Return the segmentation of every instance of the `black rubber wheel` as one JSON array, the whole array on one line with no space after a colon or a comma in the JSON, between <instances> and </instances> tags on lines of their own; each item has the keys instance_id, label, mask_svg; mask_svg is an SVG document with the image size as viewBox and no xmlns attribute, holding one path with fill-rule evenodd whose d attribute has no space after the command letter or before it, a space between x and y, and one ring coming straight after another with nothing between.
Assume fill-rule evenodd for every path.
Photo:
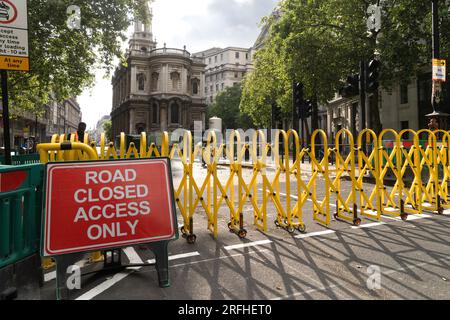
<instances>
[{"instance_id":1,"label":"black rubber wheel","mask_svg":"<svg viewBox=\"0 0 450 320\"><path fill-rule=\"evenodd\" d=\"M400 215L400 216L403 221L407 221L408 217L408 214L404 213Z\"/></svg>"},{"instance_id":2,"label":"black rubber wheel","mask_svg":"<svg viewBox=\"0 0 450 320\"><path fill-rule=\"evenodd\" d=\"M247 231L244 229L243 229L239 231L238 234L239 238L242 239L246 238L247 234Z\"/></svg>"},{"instance_id":3,"label":"black rubber wheel","mask_svg":"<svg viewBox=\"0 0 450 320\"><path fill-rule=\"evenodd\" d=\"M188 235L187 238L187 243L190 244L195 244L196 240L196 235L192 234L190 235Z\"/></svg>"},{"instance_id":4,"label":"black rubber wheel","mask_svg":"<svg viewBox=\"0 0 450 320\"><path fill-rule=\"evenodd\" d=\"M232 226L232 222L229 222L228 224L228 228L231 232L233 230Z\"/></svg>"},{"instance_id":5,"label":"black rubber wheel","mask_svg":"<svg viewBox=\"0 0 450 320\"><path fill-rule=\"evenodd\" d=\"M334 220L338 220L339 218L339 217L337 213L336 213L332 216L336 219Z\"/></svg>"},{"instance_id":6,"label":"black rubber wheel","mask_svg":"<svg viewBox=\"0 0 450 320\"><path fill-rule=\"evenodd\" d=\"M306 232L306 226L304 225L299 225L297 228L297 229L300 233L305 234Z\"/></svg>"},{"instance_id":7,"label":"black rubber wheel","mask_svg":"<svg viewBox=\"0 0 450 320\"><path fill-rule=\"evenodd\" d=\"M295 228L291 226L287 227L287 229L288 233L293 234L295 232Z\"/></svg>"},{"instance_id":8,"label":"black rubber wheel","mask_svg":"<svg viewBox=\"0 0 450 320\"><path fill-rule=\"evenodd\" d=\"M360 226L362 221L361 220L360 218L357 218L353 220L354 227L355 226Z\"/></svg>"},{"instance_id":9,"label":"black rubber wheel","mask_svg":"<svg viewBox=\"0 0 450 320\"><path fill-rule=\"evenodd\" d=\"M184 236L186 233L185 228L183 225L180 229L181 232Z\"/></svg>"},{"instance_id":10,"label":"black rubber wheel","mask_svg":"<svg viewBox=\"0 0 450 320\"><path fill-rule=\"evenodd\" d=\"M275 227L280 227L280 225L277 219L276 221L275 219L274 224L277 226Z\"/></svg>"}]
</instances>

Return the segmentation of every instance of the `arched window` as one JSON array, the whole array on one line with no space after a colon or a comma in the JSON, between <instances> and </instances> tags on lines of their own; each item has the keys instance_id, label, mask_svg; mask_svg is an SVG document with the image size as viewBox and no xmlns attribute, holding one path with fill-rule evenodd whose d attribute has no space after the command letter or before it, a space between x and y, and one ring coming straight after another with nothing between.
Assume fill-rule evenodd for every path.
<instances>
[{"instance_id":1,"label":"arched window","mask_svg":"<svg viewBox=\"0 0 450 320\"><path fill-rule=\"evenodd\" d=\"M145 89L145 83L146 79L145 74L141 73L139 73L138 75L137 73L138 90L140 91L144 91Z\"/></svg>"},{"instance_id":2,"label":"arched window","mask_svg":"<svg viewBox=\"0 0 450 320\"><path fill-rule=\"evenodd\" d=\"M170 110L171 116L170 116L172 125L173 124L178 124L179 122L179 106L177 102L173 102L171 105L171 109Z\"/></svg>"},{"instance_id":3,"label":"arched window","mask_svg":"<svg viewBox=\"0 0 450 320\"><path fill-rule=\"evenodd\" d=\"M153 91L157 91L158 89L159 74L157 72L153 72L155 73L152 73L152 77L151 90Z\"/></svg>"},{"instance_id":4,"label":"arched window","mask_svg":"<svg viewBox=\"0 0 450 320\"><path fill-rule=\"evenodd\" d=\"M180 78L180 74L177 72L172 72L171 75L172 86L173 90L178 91L178 89Z\"/></svg>"}]
</instances>

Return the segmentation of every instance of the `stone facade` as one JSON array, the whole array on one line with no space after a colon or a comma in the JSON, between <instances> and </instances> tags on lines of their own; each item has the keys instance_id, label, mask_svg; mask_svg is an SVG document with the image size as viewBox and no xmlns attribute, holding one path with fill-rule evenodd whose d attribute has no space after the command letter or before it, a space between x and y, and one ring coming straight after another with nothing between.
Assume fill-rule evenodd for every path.
<instances>
[{"instance_id":1,"label":"stone facade","mask_svg":"<svg viewBox=\"0 0 450 320\"><path fill-rule=\"evenodd\" d=\"M224 49L220 48L213 48L194 54L194 56L202 60L206 64L205 83L202 89L206 98L206 104L212 104L219 93L225 90L225 89L241 82L247 73L253 70L253 54L254 52L252 48L247 48L229 47Z\"/></svg>"},{"instance_id":2,"label":"stone facade","mask_svg":"<svg viewBox=\"0 0 450 320\"><path fill-rule=\"evenodd\" d=\"M127 55L127 66L121 66L116 69L112 82L113 90L113 104L111 116L112 124L112 133L114 137L123 132L127 134L135 134L165 131L171 132L179 128L192 129L195 121L202 121L205 128L206 107L202 89L205 82L205 65L201 59L192 57L186 49L177 49L167 48L165 44L163 48L156 48L156 43L153 39L151 21L147 24L136 21L134 34L130 40Z\"/></svg>"}]
</instances>

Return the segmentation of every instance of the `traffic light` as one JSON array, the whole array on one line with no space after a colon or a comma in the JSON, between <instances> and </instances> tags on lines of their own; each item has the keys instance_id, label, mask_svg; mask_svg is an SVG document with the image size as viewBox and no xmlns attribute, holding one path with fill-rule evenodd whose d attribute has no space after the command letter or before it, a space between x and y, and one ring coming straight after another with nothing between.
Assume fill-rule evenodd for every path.
<instances>
[{"instance_id":1,"label":"traffic light","mask_svg":"<svg viewBox=\"0 0 450 320\"><path fill-rule=\"evenodd\" d=\"M355 96L359 94L359 74L357 74L352 76L348 76L346 83L339 91L340 95L345 98L349 98Z\"/></svg>"},{"instance_id":2,"label":"traffic light","mask_svg":"<svg viewBox=\"0 0 450 320\"><path fill-rule=\"evenodd\" d=\"M379 60L374 59L369 62L367 69L366 76L367 74L366 83L366 91L370 93L377 91L379 87L379 70L381 66L381 64Z\"/></svg>"},{"instance_id":3,"label":"traffic light","mask_svg":"<svg viewBox=\"0 0 450 320\"><path fill-rule=\"evenodd\" d=\"M301 119L306 119L312 116L312 112L313 106L311 101L310 100L306 100L308 101L305 101L301 104L299 112L300 118Z\"/></svg>"}]
</instances>

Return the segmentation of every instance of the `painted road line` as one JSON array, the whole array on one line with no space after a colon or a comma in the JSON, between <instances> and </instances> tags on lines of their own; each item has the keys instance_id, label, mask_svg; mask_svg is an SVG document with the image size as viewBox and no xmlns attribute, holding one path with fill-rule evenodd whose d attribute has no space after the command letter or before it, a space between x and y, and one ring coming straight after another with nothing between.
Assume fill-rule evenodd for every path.
<instances>
[{"instance_id":1,"label":"painted road line","mask_svg":"<svg viewBox=\"0 0 450 320\"><path fill-rule=\"evenodd\" d=\"M443 211L443 215L450 215L450 209L446 209Z\"/></svg>"},{"instance_id":2,"label":"painted road line","mask_svg":"<svg viewBox=\"0 0 450 320\"><path fill-rule=\"evenodd\" d=\"M223 248L228 251L238 249L250 247L253 247L268 244L272 243L274 241L268 240L261 240L263 241L259 241L253 242L240 244L228 246L227 246Z\"/></svg>"},{"instance_id":3,"label":"painted road line","mask_svg":"<svg viewBox=\"0 0 450 320\"><path fill-rule=\"evenodd\" d=\"M187 258L196 256L200 256L200 253L196 251L196 252L187 253L185 254L181 254L170 256L168 258L169 262L170 261ZM152 263L156 263L156 260L154 259L149 259L151 260L147 260L147 263L154 264Z\"/></svg>"},{"instance_id":4,"label":"painted road line","mask_svg":"<svg viewBox=\"0 0 450 320\"><path fill-rule=\"evenodd\" d=\"M312 237L324 235L329 234L335 233L337 231L331 230L326 230L324 231L314 232L306 234L303 234L295 236L295 238L299 238L299 239Z\"/></svg>"},{"instance_id":5,"label":"painted road line","mask_svg":"<svg viewBox=\"0 0 450 320\"><path fill-rule=\"evenodd\" d=\"M365 224L358 226L353 226L350 228L354 229L358 229L367 228L376 227L381 225L385 225L387 223L383 222L374 222L376 223L371 223Z\"/></svg>"},{"instance_id":6,"label":"painted road line","mask_svg":"<svg viewBox=\"0 0 450 320\"><path fill-rule=\"evenodd\" d=\"M422 214L409 214L407 220L408 221L420 220L421 219L431 218L431 216L430 215ZM401 217L397 217L383 216L383 218L386 218L392 220L398 221L402 221Z\"/></svg>"},{"instance_id":7,"label":"painted road line","mask_svg":"<svg viewBox=\"0 0 450 320\"><path fill-rule=\"evenodd\" d=\"M134 267L126 270L126 271L115 274L113 277L105 281L82 295L75 300L90 300L105 291L137 270L141 269L141 267ZM142 264L143 262L142 260L136 252L133 247L129 247L122 250L128 258L131 264Z\"/></svg>"}]
</instances>

